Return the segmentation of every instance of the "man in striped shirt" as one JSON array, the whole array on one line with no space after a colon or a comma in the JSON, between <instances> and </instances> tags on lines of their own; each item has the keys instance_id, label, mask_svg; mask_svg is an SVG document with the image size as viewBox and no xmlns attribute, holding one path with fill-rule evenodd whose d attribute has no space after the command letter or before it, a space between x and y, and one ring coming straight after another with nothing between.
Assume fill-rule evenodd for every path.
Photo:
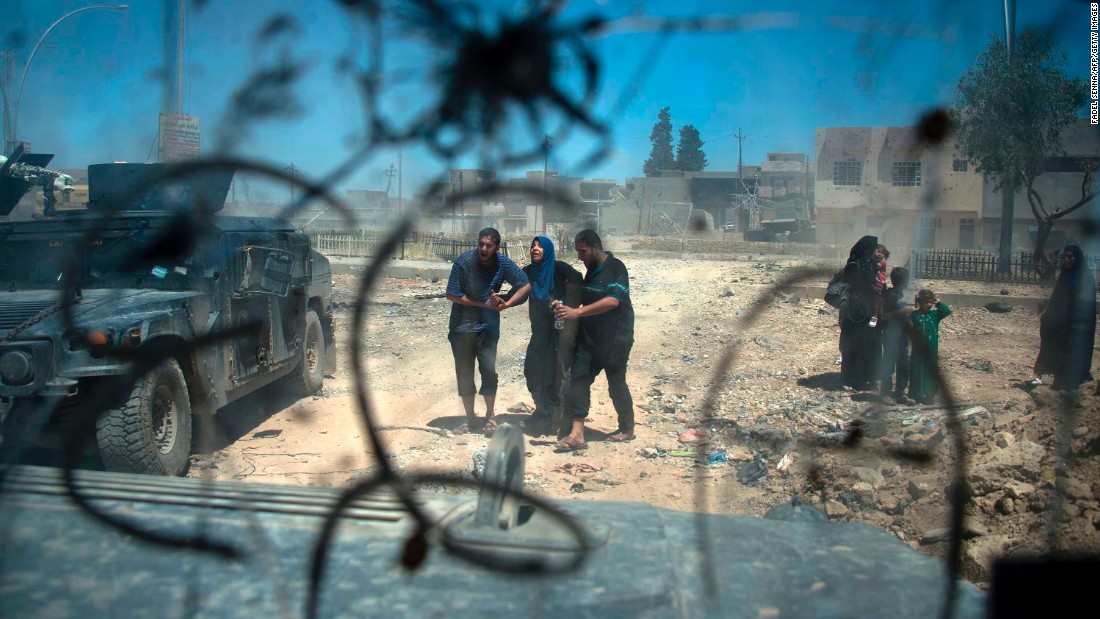
<instances>
[{"instance_id":1,"label":"man in striped shirt","mask_svg":"<svg viewBox=\"0 0 1100 619\"><path fill-rule=\"evenodd\" d=\"M602 247L602 242L595 230L587 229L576 234L575 245L578 256L587 269L582 288L582 306L574 309L560 304L555 311L556 316L567 320L579 318L581 327L575 354L569 391L569 404L573 420L572 431L557 444L558 451L574 451L585 448L584 423L589 411L591 385L602 370L607 377L609 394L618 417L618 429L607 438L618 443L634 440L634 416L632 396L626 381L626 367L633 342L634 314L629 294L629 277L625 265Z\"/></svg>"},{"instance_id":2,"label":"man in striped shirt","mask_svg":"<svg viewBox=\"0 0 1100 619\"><path fill-rule=\"evenodd\" d=\"M498 252L501 241L499 232L492 228L486 228L479 232L478 249L465 252L455 259L447 285L446 298L453 303L450 318L448 336L455 362L458 391L465 411L466 421L455 433L464 433L472 429L477 420L474 410L475 398L474 371L475 359L481 376L481 392L486 404L485 434L490 435L495 431L494 408L498 378L495 366L500 327L500 312L522 302L531 291L527 276L513 261ZM508 282L516 290L506 302L498 296L503 282Z\"/></svg>"}]
</instances>

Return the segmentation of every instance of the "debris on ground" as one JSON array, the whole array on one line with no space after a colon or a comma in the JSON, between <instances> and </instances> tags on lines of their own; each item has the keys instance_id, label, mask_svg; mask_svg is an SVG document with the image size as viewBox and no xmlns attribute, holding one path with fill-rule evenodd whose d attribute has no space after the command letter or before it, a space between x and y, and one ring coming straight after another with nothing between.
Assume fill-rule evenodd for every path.
<instances>
[{"instance_id":1,"label":"debris on ground","mask_svg":"<svg viewBox=\"0 0 1100 619\"><path fill-rule=\"evenodd\" d=\"M696 429L688 429L678 435L677 438L678 442L689 445L701 445L709 443L711 439L709 433L704 430Z\"/></svg>"},{"instance_id":2,"label":"debris on ground","mask_svg":"<svg viewBox=\"0 0 1100 619\"><path fill-rule=\"evenodd\" d=\"M567 462L555 466L552 470L556 472L574 475L582 473L592 473L599 472L603 468L588 463L580 462Z\"/></svg>"}]
</instances>

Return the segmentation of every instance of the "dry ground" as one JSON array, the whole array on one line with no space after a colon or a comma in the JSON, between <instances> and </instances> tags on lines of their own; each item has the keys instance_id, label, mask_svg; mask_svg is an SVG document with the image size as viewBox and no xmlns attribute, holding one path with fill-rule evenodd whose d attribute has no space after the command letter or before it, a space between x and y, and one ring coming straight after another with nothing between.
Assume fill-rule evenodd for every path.
<instances>
[{"instance_id":1,"label":"dry ground","mask_svg":"<svg viewBox=\"0 0 1100 619\"><path fill-rule=\"evenodd\" d=\"M636 403L637 441L618 445L600 439L616 425L604 378L594 384L588 451L558 455L543 439L528 439L526 489L551 499L641 501L663 508L758 515L800 493L839 521L863 521L881 527L928 554L941 555L946 546L935 529L945 527L952 440L944 430L946 410L934 407L882 407L838 388L837 315L819 299L796 299L772 287L775 281L803 264L792 260L741 262L649 258L625 253L637 321L628 379ZM1100 552L1100 455L1100 415L1093 395L1071 427L1077 460L1066 470L1055 458L1061 406L1045 386L1029 393L1026 383L1038 346L1038 316L1024 309L996 315L983 308L960 308L941 325L941 363L963 407L971 470L967 577L982 583L991 555L1047 549L1055 531L1062 546ZM446 281L388 280L381 282L370 307L366 335L361 335L370 399L391 459L400 470L468 472L489 440L477 435L454 436L449 432L463 420L445 331L451 304L440 296ZM360 282L349 276L336 277L340 363L321 394L289 404L264 395L246 399L219 413L229 438L220 450L196 457L190 474L268 482L339 486L370 473L377 457L367 447L365 427L352 396L356 383L349 360L351 307ZM519 422L531 401L521 374L529 329L526 307L504 312L498 355L500 421ZM704 429L712 437L700 454L724 453L728 462L706 466L676 438L688 428ZM996 294L1003 286L941 281L920 283L947 292ZM1058 478L1068 487L1060 528L1045 528L1053 511L1051 488ZM752 459L768 465L764 479L743 484L737 473ZM905 449L927 449L935 456L927 466L894 456ZM853 423L862 424L863 440L853 449L839 444ZM715 375L720 355L734 345L738 354L728 373ZM566 463L589 463L599 471L577 475L554 470ZM717 384L713 419L701 420L703 397ZM1048 289L1009 285L1011 296L1045 296ZM754 326L745 324L750 306L760 298L764 308Z\"/></svg>"}]
</instances>

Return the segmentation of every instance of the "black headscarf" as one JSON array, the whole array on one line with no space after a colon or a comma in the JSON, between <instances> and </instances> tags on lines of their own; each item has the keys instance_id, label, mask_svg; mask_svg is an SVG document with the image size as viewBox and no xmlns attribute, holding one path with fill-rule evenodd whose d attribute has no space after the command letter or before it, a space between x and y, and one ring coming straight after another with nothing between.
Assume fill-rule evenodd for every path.
<instances>
[{"instance_id":1,"label":"black headscarf","mask_svg":"<svg viewBox=\"0 0 1100 619\"><path fill-rule=\"evenodd\" d=\"M1069 251L1075 256L1074 265L1071 269L1062 268L1059 273L1051 299L1052 305L1055 300L1055 295L1061 296L1066 295L1064 299L1059 298L1064 304L1068 304L1071 298L1081 296L1084 291L1088 291L1089 295L1095 296L1095 283L1091 272L1088 268L1081 248L1075 245L1069 245L1064 248L1062 255Z\"/></svg>"},{"instance_id":2,"label":"black headscarf","mask_svg":"<svg viewBox=\"0 0 1100 619\"><path fill-rule=\"evenodd\" d=\"M875 311L875 300L879 296L874 287L875 278L877 274L877 265L874 258L874 251L878 243L877 236L865 235L851 248L848 260L844 270L844 276L850 287L849 318L858 321L867 320Z\"/></svg>"}]
</instances>

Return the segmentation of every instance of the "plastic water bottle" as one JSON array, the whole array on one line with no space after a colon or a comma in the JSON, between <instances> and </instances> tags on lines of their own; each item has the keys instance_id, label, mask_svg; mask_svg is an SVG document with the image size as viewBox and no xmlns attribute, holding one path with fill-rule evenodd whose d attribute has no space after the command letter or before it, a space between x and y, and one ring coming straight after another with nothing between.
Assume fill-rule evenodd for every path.
<instances>
[{"instance_id":1,"label":"plastic water bottle","mask_svg":"<svg viewBox=\"0 0 1100 619\"><path fill-rule=\"evenodd\" d=\"M558 330L563 329L564 325L564 320L555 316L554 323L554 328ZM561 304L560 300L555 299L550 303L552 312L557 306Z\"/></svg>"}]
</instances>

